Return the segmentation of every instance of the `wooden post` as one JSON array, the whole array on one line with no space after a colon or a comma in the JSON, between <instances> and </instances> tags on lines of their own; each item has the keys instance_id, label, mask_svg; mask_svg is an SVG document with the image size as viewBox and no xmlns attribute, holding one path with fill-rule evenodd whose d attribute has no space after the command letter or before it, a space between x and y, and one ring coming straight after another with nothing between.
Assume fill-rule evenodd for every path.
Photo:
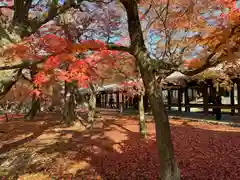
<instances>
[{"instance_id":1,"label":"wooden post","mask_svg":"<svg viewBox=\"0 0 240 180\"><path fill-rule=\"evenodd\" d=\"M119 95L119 107L120 113L123 113L123 92L120 92Z\"/></svg>"},{"instance_id":2,"label":"wooden post","mask_svg":"<svg viewBox=\"0 0 240 180\"><path fill-rule=\"evenodd\" d=\"M101 105L100 106L101 99L100 98L100 94L97 94L96 97L96 107L100 107Z\"/></svg>"},{"instance_id":3,"label":"wooden post","mask_svg":"<svg viewBox=\"0 0 240 180\"><path fill-rule=\"evenodd\" d=\"M172 101L171 102L172 98L172 90L167 90L168 92L168 97L167 95L168 101L168 106L169 104L168 109L170 111L171 111L171 107Z\"/></svg>"},{"instance_id":4,"label":"wooden post","mask_svg":"<svg viewBox=\"0 0 240 180\"><path fill-rule=\"evenodd\" d=\"M208 85L206 84L204 84L208 82L205 82L203 85L202 95L203 97L203 103L204 115L208 115L208 95L209 97L208 90Z\"/></svg>"},{"instance_id":5,"label":"wooden post","mask_svg":"<svg viewBox=\"0 0 240 180\"><path fill-rule=\"evenodd\" d=\"M126 107L128 110L129 106L129 95L127 95L125 96L126 100Z\"/></svg>"},{"instance_id":6,"label":"wooden post","mask_svg":"<svg viewBox=\"0 0 240 180\"><path fill-rule=\"evenodd\" d=\"M124 99L125 108L128 109L128 96L126 95L125 94Z\"/></svg>"},{"instance_id":7,"label":"wooden post","mask_svg":"<svg viewBox=\"0 0 240 180\"><path fill-rule=\"evenodd\" d=\"M126 108L125 107L125 96L123 92L122 93L122 109Z\"/></svg>"},{"instance_id":8,"label":"wooden post","mask_svg":"<svg viewBox=\"0 0 240 180\"><path fill-rule=\"evenodd\" d=\"M212 96L213 100L215 100L217 96L217 92L215 87L212 87Z\"/></svg>"},{"instance_id":9,"label":"wooden post","mask_svg":"<svg viewBox=\"0 0 240 180\"><path fill-rule=\"evenodd\" d=\"M131 97L133 96L129 97L129 106L131 106L132 108L133 104L133 97Z\"/></svg>"},{"instance_id":10,"label":"wooden post","mask_svg":"<svg viewBox=\"0 0 240 180\"><path fill-rule=\"evenodd\" d=\"M185 101L185 105L190 105L189 104L189 98L188 89L186 86L184 94ZM190 107L187 107L185 106L185 112L190 112Z\"/></svg>"},{"instance_id":11,"label":"wooden post","mask_svg":"<svg viewBox=\"0 0 240 180\"><path fill-rule=\"evenodd\" d=\"M194 89L192 88L191 88L191 101L194 100L194 95L195 97L194 93Z\"/></svg>"},{"instance_id":12,"label":"wooden post","mask_svg":"<svg viewBox=\"0 0 240 180\"><path fill-rule=\"evenodd\" d=\"M210 88L209 93L209 97L212 97L213 93L213 87L212 80L209 84L209 90Z\"/></svg>"},{"instance_id":13,"label":"wooden post","mask_svg":"<svg viewBox=\"0 0 240 180\"><path fill-rule=\"evenodd\" d=\"M212 96L211 97L214 102L213 101L213 105L216 105L217 91L215 87L213 85L212 87ZM214 109L213 107L212 109L212 115L214 115L215 114Z\"/></svg>"},{"instance_id":14,"label":"wooden post","mask_svg":"<svg viewBox=\"0 0 240 180\"><path fill-rule=\"evenodd\" d=\"M234 84L233 86L230 93L230 98L231 104L233 107L235 103L234 102ZM231 108L231 114L234 115L235 113L235 108Z\"/></svg>"},{"instance_id":15,"label":"wooden post","mask_svg":"<svg viewBox=\"0 0 240 180\"><path fill-rule=\"evenodd\" d=\"M104 99L105 103L104 109L105 108L107 108L108 100L108 94L109 93L105 92L105 101Z\"/></svg>"},{"instance_id":16,"label":"wooden post","mask_svg":"<svg viewBox=\"0 0 240 180\"><path fill-rule=\"evenodd\" d=\"M100 92L99 95L99 108L103 107L102 106L101 102L102 104L102 92Z\"/></svg>"},{"instance_id":17,"label":"wooden post","mask_svg":"<svg viewBox=\"0 0 240 180\"><path fill-rule=\"evenodd\" d=\"M105 95L103 90L101 96L102 96L101 99L101 108L104 108L104 103L105 105L104 100Z\"/></svg>"},{"instance_id":18,"label":"wooden post","mask_svg":"<svg viewBox=\"0 0 240 180\"><path fill-rule=\"evenodd\" d=\"M240 82L238 79L237 84L237 94L238 106L237 104L238 108L238 115L240 115Z\"/></svg>"},{"instance_id":19,"label":"wooden post","mask_svg":"<svg viewBox=\"0 0 240 180\"><path fill-rule=\"evenodd\" d=\"M117 91L116 94L116 106L118 110L120 106L119 101L119 91Z\"/></svg>"},{"instance_id":20,"label":"wooden post","mask_svg":"<svg viewBox=\"0 0 240 180\"><path fill-rule=\"evenodd\" d=\"M181 112L182 110L182 89L180 89L182 88L178 89L178 111Z\"/></svg>"}]
</instances>

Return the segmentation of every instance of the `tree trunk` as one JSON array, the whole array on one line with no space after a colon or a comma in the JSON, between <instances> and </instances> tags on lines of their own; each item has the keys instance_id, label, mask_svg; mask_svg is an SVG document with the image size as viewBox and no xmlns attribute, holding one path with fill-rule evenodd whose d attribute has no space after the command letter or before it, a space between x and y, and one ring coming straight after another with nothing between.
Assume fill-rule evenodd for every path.
<instances>
[{"instance_id":1,"label":"tree trunk","mask_svg":"<svg viewBox=\"0 0 240 180\"><path fill-rule=\"evenodd\" d=\"M75 94L75 86L72 85L74 84L68 83L66 81L65 86L65 99L63 113L63 121L68 125L72 125L73 121L76 119L75 108L75 97L74 92Z\"/></svg>"},{"instance_id":2,"label":"tree trunk","mask_svg":"<svg viewBox=\"0 0 240 180\"><path fill-rule=\"evenodd\" d=\"M52 87L52 94L51 105L50 109L51 111L55 111L59 112L61 105L63 105L62 100L62 99L64 96L65 95L61 94L61 91L64 90L63 85L59 83L54 83Z\"/></svg>"},{"instance_id":3,"label":"tree trunk","mask_svg":"<svg viewBox=\"0 0 240 180\"><path fill-rule=\"evenodd\" d=\"M92 92L90 93L89 104L88 117L88 121L89 123L93 123L94 121L96 106L96 94Z\"/></svg>"},{"instance_id":4,"label":"tree trunk","mask_svg":"<svg viewBox=\"0 0 240 180\"><path fill-rule=\"evenodd\" d=\"M139 128L141 136L145 138L146 136L146 127L144 113L144 107L143 96L142 93L139 97L139 103L138 101L139 111Z\"/></svg>"},{"instance_id":5,"label":"tree trunk","mask_svg":"<svg viewBox=\"0 0 240 180\"><path fill-rule=\"evenodd\" d=\"M162 89L158 82L156 80L154 74L148 71L149 66L147 68L141 65L139 65L143 80L144 86L147 91L152 112L155 122L156 139L158 150L159 157L160 161L160 179L163 180L180 180L180 173L175 160L174 155L173 146L171 137L171 133L169 121L167 112L165 108L162 93ZM145 53L141 53L137 58L141 62L145 61L148 57L146 55L146 51Z\"/></svg>"},{"instance_id":6,"label":"tree trunk","mask_svg":"<svg viewBox=\"0 0 240 180\"><path fill-rule=\"evenodd\" d=\"M162 96L162 92L160 91L155 87L153 87L149 94L150 105L151 105L153 115L155 120L155 124L156 138L159 154L160 160L160 179L163 180L179 180L180 178L180 173L176 164L173 151L173 146L171 138L170 124L169 123L167 112L164 105Z\"/></svg>"},{"instance_id":7,"label":"tree trunk","mask_svg":"<svg viewBox=\"0 0 240 180\"><path fill-rule=\"evenodd\" d=\"M37 114L40 110L40 98L35 94L33 94L32 98L32 102L30 111L25 115L25 119L28 120L33 120ZM33 80L35 75L37 74L37 70L36 67L32 67L31 72L30 70L31 80ZM33 89L37 89L38 88L34 85L33 84Z\"/></svg>"},{"instance_id":8,"label":"tree trunk","mask_svg":"<svg viewBox=\"0 0 240 180\"><path fill-rule=\"evenodd\" d=\"M124 6L126 10L128 19L128 28L131 44L131 53L135 58L140 70L146 92L149 96L149 100L154 118L155 122L156 138L158 150L160 161L160 176L161 180L179 180L180 176L178 168L174 158L172 141L171 140L170 125L168 119L167 113L163 103L162 92L158 85L161 81L157 82L154 72L155 71L152 60L148 54L145 44L141 27L141 25L138 13L138 6L136 0L121 0L121 2ZM164 62L159 64L159 69L168 69L169 67Z\"/></svg>"},{"instance_id":9,"label":"tree trunk","mask_svg":"<svg viewBox=\"0 0 240 180\"><path fill-rule=\"evenodd\" d=\"M25 119L28 120L33 120L36 116L37 114L40 110L40 99L35 95L33 95L32 100L31 108L29 112L25 115Z\"/></svg>"},{"instance_id":10,"label":"tree trunk","mask_svg":"<svg viewBox=\"0 0 240 180\"><path fill-rule=\"evenodd\" d=\"M180 173L175 160L174 155L173 146L171 137L171 133L169 121L167 112L165 108L162 93L162 87L158 84L160 84L156 79L153 73L148 69L150 68L147 63L148 59L147 52L141 51L136 58L139 62L139 66L145 88L148 94L150 104L155 122L156 139L158 150L159 157L160 161L160 180L180 180Z\"/></svg>"}]
</instances>

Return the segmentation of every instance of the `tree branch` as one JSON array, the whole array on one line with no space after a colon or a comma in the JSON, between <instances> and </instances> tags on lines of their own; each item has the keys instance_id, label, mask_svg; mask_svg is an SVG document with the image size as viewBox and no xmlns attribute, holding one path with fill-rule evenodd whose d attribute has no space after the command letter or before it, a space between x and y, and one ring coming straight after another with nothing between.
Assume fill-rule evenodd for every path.
<instances>
[{"instance_id":1,"label":"tree branch","mask_svg":"<svg viewBox=\"0 0 240 180\"><path fill-rule=\"evenodd\" d=\"M30 68L37 65L38 64L43 63L45 60L46 59L39 61L24 61L20 64L5 66L0 66L0 71L5 70L7 70L20 69L18 68L22 69L26 68Z\"/></svg>"},{"instance_id":2,"label":"tree branch","mask_svg":"<svg viewBox=\"0 0 240 180\"><path fill-rule=\"evenodd\" d=\"M35 33L42 25L50 21L51 20L52 20L59 15L65 12L72 7L76 7L76 5L74 1L75 0L67 0L62 6L58 8L56 4L52 3L50 7L48 12L48 16L43 20L37 23L36 24L33 20L32 24L31 22L30 25L32 29L31 34Z\"/></svg>"},{"instance_id":3,"label":"tree branch","mask_svg":"<svg viewBox=\"0 0 240 180\"><path fill-rule=\"evenodd\" d=\"M31 83L33 83L33 80L28 78L29 77L26 77L22 72L22 78L27 81Z\"/></svg>"},{"instance_id":4,"label":"tree branch","mask_svg":"<svg viewBox=\"0 0 240 180\"><path fill-rule=\"evenodd\" d=\"M106 45L108 50L113 50L120 51L129 52L130 54L130 47L118 45L112 44L108 44Z\"/></svg>"},{"instance_id":5,"label":"tree branch","mask_svg":"<svg viewBox=\"0 0 240 180\"><path fill-rule=\"evenodd\" d=\"M28 15L30 7L32 3L32 0L14 0L14 9L13 24L18 24L16 23L24 24L26 23L28 19Z\"/></svg>"},{"instance_id":6,"label":"tree branch","mask_svg":"<svg viewBox=\"0 0 240 180\"><path fill-rule=\"evenodd\" d=\"M202 72L207 69L215 66L219 64L220 62L221 64L221 61L217 61L217 60L211 63L210 60L215 54L215 52L211 53L207 58L206 63L199 68L195 69L196 70L184 71L186 72L182 71L182 73L188 76L192 76Z\"/></svg>"},{"instance_id":7,"label":"tree branch","mask_svg":"<svg viewBox=\"0 0 240 180\"><path fill-rule=\"evenodd\" d=\"M224 55L220 56L219 58L212 62L211 61L211 60L216 53L217 53L218 49L221 45L222 45L224 44L220 42L220 43L217 44L214 49L213 52L206 57L205 62L202 66L198 68L193 70L182 71L180 71L184 74L188 76L192 76L202 72L207 69L213 67L214 67L224 61L221 60L224 58ZM239 27L238 26L234 26L233 28L232 26L231 32L229 34L228 38L229 38L234 35L235 30Z\"/></svg>"}]
</instances>

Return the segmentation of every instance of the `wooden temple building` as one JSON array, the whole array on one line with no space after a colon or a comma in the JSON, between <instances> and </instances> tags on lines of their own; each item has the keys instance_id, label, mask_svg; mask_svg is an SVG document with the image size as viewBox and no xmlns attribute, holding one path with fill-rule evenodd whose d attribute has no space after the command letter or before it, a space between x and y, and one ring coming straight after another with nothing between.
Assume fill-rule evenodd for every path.
<instances>
[{"instance_id":1,"label":"wooden temple building","mask_svg":"<svg viewBox=\"0 0 240 180\"><path fill-rule=\"evenodd\" d=\"M222 110L226 110L233 115L237 114L240 115L240 79L232 79L233 84L231 89L229 91L222 87L216 88L212 79L207 79L203 81L199 81L195 79L189 79L179 72L175 72L164 80L164 87L163 92L164 100L166 107L169 111L188 112L194 112L190 109L198 109L206 115L210 113L213 109L218 108ZM123 111L129 109L137 108L138 98L129 96L126 92L118 90L118 85L114 84L105 87L101 89L97 96L97 107L102 108L106 108L117 109ZM149 104L147 94L144 97L144 103L145 111L149 111ZM216 96L221 96L222 102L218 103L214 100L218 97Z\"/></svg>"}]
</instances>

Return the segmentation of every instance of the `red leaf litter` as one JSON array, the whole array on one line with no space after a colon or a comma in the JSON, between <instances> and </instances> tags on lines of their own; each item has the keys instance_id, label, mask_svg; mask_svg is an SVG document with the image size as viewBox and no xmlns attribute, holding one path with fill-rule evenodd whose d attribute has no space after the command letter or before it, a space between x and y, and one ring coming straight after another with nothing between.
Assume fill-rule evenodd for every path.
<instances>
[{"instance_id":1,"label":"red leaf litter","mask_svg":"<svg viewBox=\"0 0 240 180\"><path fill-rule=\"evenodd\" d=\"M187 180L235 180L240 179L240 133L240 128L231 128L226 126L214 125L193 122L186 124L182 121L178 121L176 122L172 122L172 137L174 145L176 158L178 162L181 173L182 179ZM126 134L122 135L118 134L115 132L108 132L108 136L118 142L116 139L125 137L118 146L121 146L121 153L114 151L101 155L91 156L90 164L96 165L96 171L105 179L127 179L131 180L136 179L142 180L146 179L151 180L157 180L159 175L158 172L159 168L158 157L156 151L156 145L155 138L153 134L146 140L141 140L138 135L138 127L137 123L131 120L121 120L118 124L118 128L123 128ZM148 126L148 132L154 133L154 126L151 122Z\"/></svg>"},{"instance_id":2,"label":"red leaf litter","mask_svg":"<svg viewBox=\"0 0 240 180\"><path fill-rule=\"evenodd\" d=\"M115 180L157 180L159 176L159 163L155 138L154 125L151 121L147 123L148 131L148 138L144 140L140 138L138 131L139 130L137 118L131 117L104 116L101 121L90 130L79 131L72 129L58 130L58 136L59 142L51 145L44 145L42 149L37 152L42 157L50 157L57 154L50 164L36 165L37 169L24 169L24 172L35 173L43 172L48 174L50 178L59 179L65 178L69 179L84 180L92 179ZM179 120L171 121L172 136L174 147L175 156L179 166L181 173L182 180L240 180L240 128L221 125L216 125L199 122L190 122ZM49 130L45 130L46 136ZM65 137L69 137L68 141Z\"/></svg>"}]
</instances>

